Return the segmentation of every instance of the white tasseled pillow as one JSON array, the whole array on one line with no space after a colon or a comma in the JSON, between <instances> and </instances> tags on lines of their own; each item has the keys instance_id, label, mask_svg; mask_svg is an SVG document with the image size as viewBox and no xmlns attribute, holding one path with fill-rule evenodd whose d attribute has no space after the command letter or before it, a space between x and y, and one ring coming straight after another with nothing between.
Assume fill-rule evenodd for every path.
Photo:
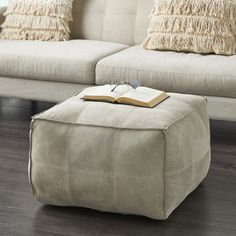
<instances>
[{"instance_id":1,"label":"white tasseled pillow","mask_svg":"<svg viewBox=\"0 0 236 236\"><path fill-rule=\"evenodd\" d=\"M2 31L0 34L0 38L4 39L21 40L31 40L54 41L59 41L68 40L70 37L69 21L72 21L72 6L73 0L13 0L9 5L7 10L4 14L6 17L5 22L1 25Z\"/></svg>"},{"instance_id":2,"label":"white tasseled pillow","mask_svg":"<svg viewBox=\"0 0 236 236\"><path fill-rule=\"evenodd\" d=\"M155 4L151 14L151 22L148 31L148 35L143 44L146 49L167 50L202 53L212 53L226 55L232 55L236 53L236 0L155 0Z\"/></svg>"}]
</instances>

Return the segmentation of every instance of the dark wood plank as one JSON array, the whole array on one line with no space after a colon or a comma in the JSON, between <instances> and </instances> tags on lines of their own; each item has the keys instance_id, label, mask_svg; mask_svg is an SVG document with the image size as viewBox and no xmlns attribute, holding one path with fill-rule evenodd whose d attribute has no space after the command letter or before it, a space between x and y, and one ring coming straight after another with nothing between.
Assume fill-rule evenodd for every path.
<instances>
[{"instance_id":1,"label":"dark wood plank","mask_svg":"<svg viewBox=\"0 0 236 236\"><path fill-rule=\"evenodd\" d=\"M212 161L210 170L208 176L204 181L175 211L167 221L156 221L144 217L104 213L82 208L59 207L45 206L39 203L33 198L29 184L27 175L28 153L28 136L30 119L31 115L42 111L54 105L51 103L33 103L29 101L1 98L0 101L0 236L17 236L46 235L71 236L76 235L91 236L148 236L157 235L226 236L236 235L236 123L211 121L212 145Z\"/></svg>"}]
</instances>

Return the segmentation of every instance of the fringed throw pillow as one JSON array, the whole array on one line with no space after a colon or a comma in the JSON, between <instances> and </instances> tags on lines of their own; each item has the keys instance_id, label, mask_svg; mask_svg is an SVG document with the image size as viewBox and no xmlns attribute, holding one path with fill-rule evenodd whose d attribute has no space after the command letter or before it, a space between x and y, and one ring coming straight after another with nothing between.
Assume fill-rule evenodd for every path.
<instances>
[{"instance_id":1,"label":"fringed throw pillow","mask_svg":"<svg viewBox=\"0 0 236 236\"><path fill-rule=\"evenodd\" d=\"M236 53L236 0L155 0L155 4L151 14L151 22L148 31L148 35L143 44L146 49L169 50L202 53L212 53L226 55L232 55Z\"/></svg>"},{"instance_id":2,"label":"fringed throw pillow","mask_svg":"<svg viewBox=\"0 0 236 236\"><path fill-rule=\"evenodd\" d=\"M0 34L0 38L4 39L21 40L31 40L54 41L59 41L68 40L70 37L69 21L72 21L72 4L73 0L13 0L9 5L7 10L4 14L6 17L5 22L1 25L2 31Z\"/></svg>"}]
</instances>

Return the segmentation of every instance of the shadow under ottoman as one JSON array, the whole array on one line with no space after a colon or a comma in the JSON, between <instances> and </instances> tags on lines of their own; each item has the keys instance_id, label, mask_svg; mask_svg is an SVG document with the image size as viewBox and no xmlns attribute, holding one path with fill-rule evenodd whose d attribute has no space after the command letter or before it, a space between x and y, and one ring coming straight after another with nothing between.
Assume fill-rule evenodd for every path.
<instances>
[{"instance_id":1,"label":"shadow under ottoman","mask_svg":"<svg viewBox=\"0 0 236 236\"><path fill-rule=\"evenodd\" d=\"M98 102L90 102L80 99L89 88L77 95L40 114L33 117L31 124L30 159L29 164L29 177L34 196L42 203L63 206L77 206L86 207L103 211L142 215L156 219L166 219L170 214L185 198L191 192L196 188L205 177L208 171L210 162L210 144L209 121L206 105L206 99L198 96L169 93L170 97L153 109Z\"/></svg>"}]
</instances>

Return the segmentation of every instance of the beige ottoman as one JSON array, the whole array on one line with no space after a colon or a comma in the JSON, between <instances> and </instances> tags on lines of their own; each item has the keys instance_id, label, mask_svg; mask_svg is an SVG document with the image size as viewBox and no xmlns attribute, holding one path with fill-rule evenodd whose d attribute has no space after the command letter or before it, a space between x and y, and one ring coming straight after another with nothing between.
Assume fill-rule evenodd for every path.
<instances>
[{"instance_id":1,"label":"beige ottoman","mask_svg":"<svg viewBox=\"0 0 236 236\"><path fill-rule=\"evenodd\" d=\"M98 102L86 102L80 99L84 92L77 95L34 117L31 124L31 137L29 171L29 176L34 196L42 203L63 206L77 206L86 207L103 211L142 215L156 219L166 219L170 214L201 182L205 177L208 171L210 162L210 145L209 122L206 105L206 99L198 96L175 94L170 93L170 98L152 109Z\"/></svg>"}]
</instances>

